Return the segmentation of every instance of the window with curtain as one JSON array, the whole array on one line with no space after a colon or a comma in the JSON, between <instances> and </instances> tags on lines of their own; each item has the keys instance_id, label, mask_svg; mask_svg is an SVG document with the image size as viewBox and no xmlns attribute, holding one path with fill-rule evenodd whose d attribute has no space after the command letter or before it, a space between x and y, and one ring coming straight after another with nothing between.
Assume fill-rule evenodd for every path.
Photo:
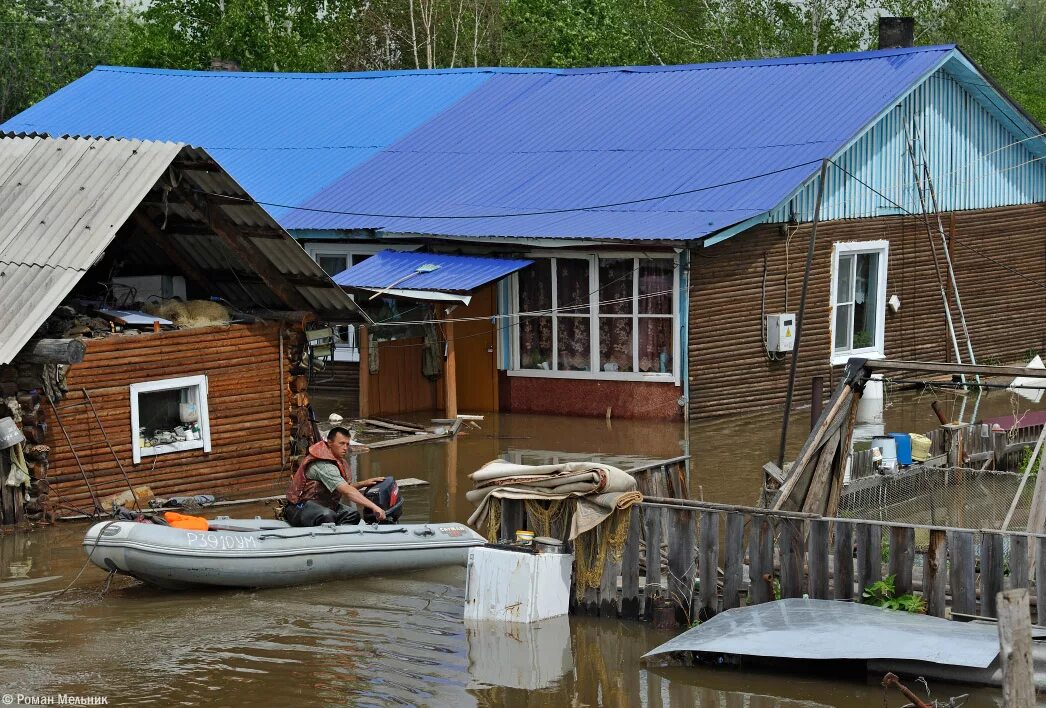
<instances>
[{"instance_id":1,"label":"window with curtain","mask_svg":"<svg viewBox=\"0 0 1046 708\"><path fill-rule=\"evenodd\" d=\"M675 278L674 258L594 256L536 257L534 265L521 271L517 278L517 319L518 370L539 370L565 372L597 372L609 379L622 374L673 374Z\"/></svg>"}]
</instances>

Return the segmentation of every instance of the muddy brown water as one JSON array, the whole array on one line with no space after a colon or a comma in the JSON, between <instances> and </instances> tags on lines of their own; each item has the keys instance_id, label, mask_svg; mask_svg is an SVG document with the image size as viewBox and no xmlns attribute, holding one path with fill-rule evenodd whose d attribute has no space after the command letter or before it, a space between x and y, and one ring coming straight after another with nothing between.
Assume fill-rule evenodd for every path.
<instances>
[{"instance_id":1,"label":"muddy brown water","mask_svg":"<svg viewBox=\"0 0 1046 708\"><path fill-rule=\"evenodd\" d=\"M459 568L321 584L292 589L164 592L118 577L103 595L104 572L84 565L83 523L62 523L55 527L0 535L0 694L21 697L104 696L110 705L521 706L884 706L882 688L864 676L802 676L712 668L645 669L640 655L673 636L642 623L568 617L517 628L463 622L464 570ZM459 439L374 451L358 459L359 474L422 478L431 484L405 490L406 521L465 520L471 510L464 497L468 473L495 457L530 462L596 458L624 467L691 452L695 456L691 487L710 501L752 502L762 462L775 456L779 422L772 416L684 426L662 423L497 414ZM934 426L926 401L913 397L888 409L888 429L924 430ZM970 692L969 706L1001 706L998 691L931 683L937 699ZM981 406L984 416L1010 413L1011 399L1000 395ZM271 515L271 509L261 504L235 508L236 515ZM791 444L800 445L809 421L801 415L795 422ZM320 401L320 413L337 409L337 400ZM901 707L906 701L891 693L885 705Z\"/></svg>"}]
</instances>

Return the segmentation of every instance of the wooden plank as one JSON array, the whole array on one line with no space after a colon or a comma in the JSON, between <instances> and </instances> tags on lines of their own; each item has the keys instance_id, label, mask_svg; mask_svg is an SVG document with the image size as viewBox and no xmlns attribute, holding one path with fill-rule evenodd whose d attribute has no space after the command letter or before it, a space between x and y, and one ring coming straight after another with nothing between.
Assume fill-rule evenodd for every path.
<instances>
[{"instance_id":1,"label":"wooden plank","mask_svg":"<svg viewBox=\"0 0 1046 708\"><path fill-rule=\"evenodd\" d=\"M976 613L976 581L973 532L963 531L948 531L947 536L948 553L950 566L950 586L952 598L952 612L972 615Z\"/></svg>"},{"instance_id":2,"label":"wooden plank","mask_svg":"<svg viewBox=\"0 0 1046 708\"><path fill-rule=\"evenodd\" d=\"M769 516L754 516L750 518L749 569L750 580L749 593L749 604L761 604L775 599L772 590L772 583L774 575L773 562L773 541L774 537L773 528Z\"/></svg>"},{"instance_id":3,"label":"wooden plank","mask_svg":"<svg viewBox=\"0 0 1046 708\"><path fill-rule=\"evenodd\" d=\"M621 573L621 591L620 612L621 618L634 619L639 619L641 612L639 579L640 551L642 528L642 521L639 509L634 507L628 510L629 516L629 528L623 553Z\"/></svg>"},{"instance_id":4,"label":"wooden plank","mask_svg":"<svg viewBox=\"0 0 1046 708\"><path fill-rule=\"evenodd\" d=\"M668 596L677 606L677 621L688 623L692 620L693 589L696 572L695 526L694 513L688 510L673 510L671 514L671 531L668 536L668 563L669 567Z\"/></svg>"},{"instance_id":5,"label":"wooden plank","mask_svg":"<svg viewBox=\"0 0 1046 708\"><path fill-rule=\"evenodd\" d=\"M656 593L663 594L665 587L662 579L661 556L663 517L667 512L659 508L643 507L642 510L646 551L646 566L644 598L644 615L649 618L653 613L652 601Z\"/></svg>"},{"instance_id":6,"label":"wooden plank","mask_svg":"<svg viewBox=\"0 0 1046 708\"><path fill-rule=\"evenodd\" d=\"M863 597L864 590L876 582L882 579L882 559L881 555L882 539L882 528L875 524L858 524L856 528L857 570L857 600L860 601Z\"/></svg>"},{"instance_id":7,"label":"wooden plank","mask_svg":"<svg viewBox=\"0 0 1046 708\"><path fill-rule=\"evenodd\" d=\"M699 621L705 621L715 615L718 611L717 587L718 583L719 513L709 511L700 514L699 557L700 587L698 614Z\"/></svg>"},{"instance_id":8,"label":"wooden plank","mask_svg":"<svg viewBox=\"0 0 1046 708\"><path fill-rule=\"evenodd\" d=\"M736 513L728 513L726 519L724 546L725 548L723 610L740 607L740 595L743 578L744 548L744 518L742 514Z\"/></svg>"},{"instance_id":9,"label":"wooden plank","mask_svg":"<svg viewBox=\"0 0 1046 708\"><path fill-rule=\"evenodd\" d=\"M854 596L854 524L846 522L835 522L833 546L834 574L833 598L843 600L851 600Z\"/></svg>"},{"instance_id":10,"label":"wooden plank","mask_svg":"<svg viewBox=\"0 0 1046 708\"><path fill-rule=\"evenodd\" d=\"M1003 547L1003 537L996 534L982 534L980 564L981 598L981 616L988 617L997 617L996 597L1003 589L1004 566Z\"/></svg>"},{"instance_id":11,"label":"wooden plank","mask_svg":"<svg viewBox=\"0 0 1046 708\"><path fill-rule=\"evenodd\" d=\"M829 495L832 484L832 472L839 448L841 431L837 429L830 437L820 452L806 497L801 510L809 513L826 514L829 503Z\"/></svg>"},{"instance_id":12,"label":"wooden plank","mask_svg":"<svg viewBox=\"0 0 1046 708\"><path fill-rule=\"evenodd\" d=\"M803 592L804 525L803 521L792 519L778 519L778 532L780 547L780 555L781 575L780 582L782 599L801 597Z\"/></svg>"},{"instance_id":13,"label":"wooden plank","mask_svg":"<svg viewBox=\"0 0 1046 708\"><path fill-rule=\"evenodd\" d=\"M1037 624L1041 626L1046 626L1046 569L1046 538L1040 537L1036 539L1036 563L1035 584L1037 615Z\"/></svg>"},{"instance_id":14,"label":"wooden plank","mask_svg":"<svg viewBox=\"0 0 1046 708\"><path fill-rule=\"evenodd\" d=\"M945 617L946 605L946 589L947 581L946 564L947 554L946 533L942 530L930 531L929 542L924 569L923 593L927 606L927 614L932 616Z\"/></svg>"},{"instance_id":15,"label":"wooden plank","mask_svg":"<svg viewBox=\"0 0 1046 708\"><path fill-rule=\"evenodd\" d=\"M1029 548L1027 536L1009 535L1010 545L1010 550L1008 563L1009 573L1007 583L1007 589L1030 588L1029 577Z\"/></svg>"},{"instance_id":16,"label":"wooden plank","mask_svg":"<svg viewBox=\"0 0 1046 708\"><path fill-rule=\"evenodd\" d=\"M1023 708L1036 705L1032 650L1032 639L1029 598L1028 591L1022 588L999 593L997 600L999 622L998 627L1000 642L1000 660L1002 672L1003 704L1004 708Z\"/></svg>"},{"instance_id":17,"label":"wooden plank","mask_svg":"<svg viewBox=\"0 0 1046 708\"><path fill-rule=\"evenodd\" d=\"M829 599L829 580L828 569L829 547L829 522L823 519L810 521L810 525L808 541L808 558L809 576L808 580L809 596L814 599Z\"/></svg>"},{"instance_id":18,"label":"wooden plank","mask_svg":"<svg viewBox=\"0 0 1046 708\"><path fill-rule=\"evenodd\" d=\"M889 573L895 577L896 595L911 594L913 586L913 571L915 551L915 533L913 528L893 527L890 530Z\"/></svg>"},{"instance_id":19,"label":"wooden plank","mask_svg":"<svg viewBox=\"0 0 1046 708\"><path fill-rule=\"evenodd\" d=\"M599 611L599 617L618 618L620 609L619 602L618 582L622 569L623 558L616 558L614 553L608 549L604 564L603 572L600 583L598 599Z\"/></svg>"}]
</instances>

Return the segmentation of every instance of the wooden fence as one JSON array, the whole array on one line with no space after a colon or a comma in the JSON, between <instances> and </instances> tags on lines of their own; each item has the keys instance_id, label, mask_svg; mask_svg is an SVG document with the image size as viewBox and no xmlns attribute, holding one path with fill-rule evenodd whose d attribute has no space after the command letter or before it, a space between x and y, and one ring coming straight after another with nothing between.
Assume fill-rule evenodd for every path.
<instances>
[{"instance_id":1,"label":"wooden fence","mask_svg":"<svg viewBox=\"0 0 1046 708\"><path fill-rule=\"evenodd\" d=\"M913 594L925 600L927 614L944 617L947 613L996 617L995 596L1002 589L1028 587L1040 608L1046 608L1046 585L1030 582L1030 561L1033 556L1040 568L1046 566L1046 535L827 518L795 512L772 512L761 509L666 498L651 497L633 509L622 559L608 558L598 603L579 603L576 612L635 619L650 616L660 597L674 604L678 622L687 624L730 608L807 595L819 599L861 600L864 589L887 576L894 576L897 595ZM661 563L645 562L651 548L662 548Z\"/></svg>"}]
</instances>

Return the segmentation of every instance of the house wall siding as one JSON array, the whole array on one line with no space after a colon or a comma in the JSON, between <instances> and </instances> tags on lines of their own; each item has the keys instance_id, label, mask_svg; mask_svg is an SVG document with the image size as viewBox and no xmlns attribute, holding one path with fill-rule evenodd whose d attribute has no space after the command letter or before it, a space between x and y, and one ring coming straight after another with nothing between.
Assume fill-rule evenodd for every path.
<instances>
[{"instance_id":1,"label":"house wall siding","mask_svg":"<svg viewBox=\"0 0 1046 708\"><path fill-rule=\"evenodd\" d=\"M810 225L803 223L787 245L779 225L761 225L716 246L691 251L688 363L690 416L700 418L749 412L783 404L791 355L772 362L763 351L761 314L798 310ZM1046 209L1046 203L943 215L945 226L951 233L951 251L976 357L981 361L1020 361L1029 350L1046 351ZM891 359L954 361L929 244L922 220L898 216L822 223L818 229L795 392L796 405L808 405L812 376L823 376L830 390L840 370L830 365L831 346L829 336L832 243L839 241L890 241L886 296L897 294L902 304L898 313L886 312L885 353ZM765 277L765 305L761 305Z\"/></svg>"},{"instance_id":2,"label":"house wall siding","mask_svg":"<svg viewBox=\"0 0 1046 708\"><path fill-rule=\"evenodd\" d=\"M683 392L682 387L662 382L638 382L515 376L509 376L500 371L500 409L505 412L520 413L603 417L610 410L613 418L675 420L682 420L684 410L677 401Z\"/></svg>"},{"instance_id":3,"label":"house wall siding","mask_svg":"<svg viewBox=\"0 0 1046 708\"><path fill-rule=\"evenodd\" d=\"M88 340L84 362L68 367L68 395L56 406L62 423L52 418L46 441L52 449L48 473L52 499L68 507L89 510L93 503L76 458L99 499L128 489L106 441L106 434L133 486L148 485L158 497L183 493L237 492L280 485L287 479L281 448L281 428L290 423L281 410L280 388L290 380L287 360L280 362L280 325L262 324L206 328ZM132 462L129 385L133 383L202 374L208 376L208 397L212 452L193 450L146 457L137 465ZM84 398L83 389L87 390L104 427L104 436ZM61 508L59 514L71 513L71 508ZM290 406L289 393L284 402Z\"/></svg>"}]
</instances>

